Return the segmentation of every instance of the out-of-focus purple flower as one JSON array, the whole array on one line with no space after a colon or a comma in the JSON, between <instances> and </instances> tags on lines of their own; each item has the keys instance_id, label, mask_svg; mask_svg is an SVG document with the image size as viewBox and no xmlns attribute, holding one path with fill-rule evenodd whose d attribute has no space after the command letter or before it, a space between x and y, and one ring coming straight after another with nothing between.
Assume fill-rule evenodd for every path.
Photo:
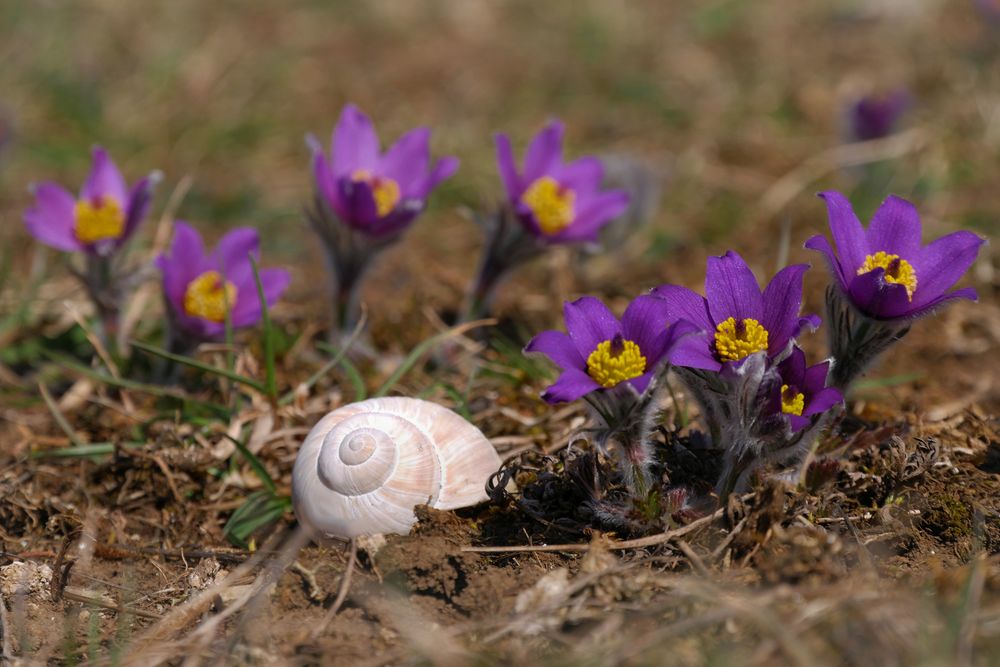
<instances>
[{"instance_id":1,"label":"out-of-focus purple flower","mask_svg":"<svg viewBox=\"0 0 1000 667\"><path fill-rule=\"evenodd\" d=\"M347 105L343 110L333 133L329 159L315 139L311 138L314 176L318 192L341 221L362 233L375 237L388 237L402 231L424 210L428 196L439 183L452 175L458 168L458 158L446 157L439 160L430 169L429 128L417 128L404 135L384 153L380 152L378 138L370 119L354 105Z\"/></svg>"},{"instance_id":2,"label":"out-of-focus purple flower","mask_svg":"<svg viewBox=\"0 0 1000 667\"><path fill-rule=\"evenodd\" d=\"M564 304L564 317L568 334L554 329L537 334L526 346L525 352L541 352L564 370L557 381L543 393L543 398L551 403L572 401L592 392L616 387L625 383L642 395L663 360L672 360L679 350L692 345L690 334L698 332L697 327L689 322L675 321L668 327L669 311L667 302L645 294L633 300L626 309L620 322L601 300L588 296Z\"/></svg>"},{"instance_id":3,"label":"out-of-focus purple flower","mask_svg":"<svg viewBox=\"0 0 1000 667\"><path fill-rule=\"evenodd\" d=\"M206 254L202 238L194 228L182 222L176 222L174 237L169 253L157 257L156 264L162 273L163 291L175 324L187 336L203 340L218 339L224 335L227 310L233 328L251 326L261 319L262 309L249 257L259 258L259 236L253 228L237 228L226 234L219 242L213 253ZM286 289L290 281L290 274L285 269L260 269L259 274L268 308L272 306Z\"/></svg>"},{"instance_id":4,"label":"out-of-focus purple flower","mask_svg":"<svg viewBox=\"0 0 1000 667\"><path fill-rule=\"evenodd\" d=\"M991 23L996 27L1000 27L1000 0L975 0L974 4L983 18Z\"/></svg>"},{"instance_id":5,"label":"out-of-focus purple flower","mask_svg":"<svg viewBox=\"0 0 1000 667\"><path fill-rule=\"evenodd\" d=\"M826 201L831 232L836 246L836 254L824 236L818 235L808 240L804 247L822 252L826 256L839 288L862 315L879 320L900 320L917 318L948 300L959 298L977 300L976 290L970 288L948 291L971 266L985 240L968 231L959 231L945 236L925 246L921 245L921 224L918 212L910 202L895 196L886 198L865 230L847 199L836 191L827 191L818 195Z\"/></svg>"},{"instance_id":6,"label":"out-of-focus purple flower","mask_svg":"<svg viewBox=\"0 0 1000 667\"><path fill-rule=\"evenodd\" d=\"M663 285L653 290L653 295L665 300L676 317L689 321L710 334L705 339L696 339L701 345L683 347L671 362L676 365L699 369L719 371L726 364L740 361L757 352L766 351L770 359L784 352L805 327L816 329L821 319L815 315L800 316L803 277L809 266L804 264L788 266L777 274L762 292L750 268L737 253L730 251L720 257L710 257L706 267L705 298L686 288L674 285Z\"/></svg>"},{"instance_id":7,"label":"out-of-focus purple flower","mask_svg":"<svg viewBox=\"0 0 1000 667\"><path fill-rule=\"evenodd\" d=\"M849 107L848 117L851 134L854 139L860 141L872 140L888 136L895 131L901 118L910 107L912 103L912 98L909 92L904 89L898 89L888 93L868 95L857 100Z\"/></svg>"},{"instance_id":8,"label":"out-of-focus purple flower","mask_svg":"<svg viewBox=\"0 0 1000 667\"><path fill-rule=\"evenodd\" d=\"M92 149L93 164L90 173L77 198L57 184L50 182L39 183L34 189L36 199L34 207L26 211L24 218L28 231L40 242L62 251L87 253L95 256L106 257L113 253L125 243L142 221L149 207L153 186L158 178L156 172L143 178L130 189L115 164L105 150L99 146Z\"/></svg>"},{"instance_id":9,"label":"out-of-focus purple flower","mask_svg":"<svg viewBox=\"0 0 1000 667\"><path fill-rule=\"evenodd\" d=\"M600 187L604 172L601 161L594 157L585 157L568 164L562 162L562 144L564 128L561 122L553 121L534 137L526 152L523 174L518 171L509 138L501 133L496 135L498 168L509 199L521 223L530 233L546 242L561 243L596 241L601 228L625 211L629 203L629 195L623 190L602 191Z\"/></svg>"},{"instance_id":10,"label":"out-of-focus purple flower","mask_svg":"<svg viewBox=\"0 0 1000 667\"><path fill-rule=\"evenodd\" d=\"M837 389L826 386L830 362L826 361L810 367L806 365L805 353L797 346L793 346L790 354L776 366L780 379L780 386L775 382L770 401L771 409L775 412L781 412L789 421L793 431L799 431L813 423L811 417L825 412L838 403L843 402L843 395Z\"/></svg>"}]
</instances>

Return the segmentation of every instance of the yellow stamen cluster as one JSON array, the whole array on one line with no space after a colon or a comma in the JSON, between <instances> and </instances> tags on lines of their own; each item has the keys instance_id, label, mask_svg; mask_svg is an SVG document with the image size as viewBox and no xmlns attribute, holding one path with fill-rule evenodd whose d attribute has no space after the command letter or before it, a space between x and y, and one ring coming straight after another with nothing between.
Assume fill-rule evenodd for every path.
<instances>
[{"instance_id":1,"label":"yellow stamen cluster","mask_svg":"<svg viewBox=\"0 0 1000 667\"><path fill-rule=\"evenodd\" d=\"M911 264L897 255L887 253L883 251L879 251L872 255L867 255L863 264L857 271L857 275L862 275L878 268L884 269L885 280L890 283L903 285L907 291L908 300L912 301L917 285L917 278L915 270Z\"/></svg>"},{"instance_id":2,"label":"yellow stamen cluster","mask_svg":"<svg viewBox=\"0 0 1000 667\"><path fill-rule=\"evenodd\" d=\"M722 361L734 361L742 359L756 352L768 349L768 331L755 319L747 318L738 323L735 318L731 317L717 325L715 336L715 347L718 358Z\"/></svg>"},{"instance_id":3,"label":"yellow stamen cluster","mask_svg":"<svg viewBox=\"0 0 1000 667\"><path fill-rule=\"evenodd\" d=\"M368 170L360 169L352 173L351 179L355 182L365 182L371 187L376 206L377 216L383 217L391 213L399 202L401 197L400 187L396 181L390 178L373 176Z\"/></svg>"},{"instance_id":4,"label":"yellow stamen cluster","mask_svg":"<svg viewBox=\"0 0 1000 667\"><path fill-rule=\"evenodd\" d=\"M587 369L588 375L604 388L611 388L624 381L640 376L645 372L647 360L642 354L638 344L629 340L618 339L601 342L593 352L587 357Z\"/></svg>"},{"instance_id":5,"label":"yellow stamen cluster","mask_svg":"<svg viewBox=\"0 0 1000 667\"><path fill-rule=\"evenodd\" d=\"M99 199L96 203L86 199L77 200L74 208L75 220L74 232L77 238L81 243L90 244L103 240L120 238L124 231L125 223L125 216L120 204L114 198L105 196Z\"/></svg>"},{"instance_id":6,"label":"yellow stamen cluster","mask_svg":"<svg viewBox=\"0 0 1000 667\"><path fill-rule=\"evenodd\" d=\"M783 385L781 389L781 398L782 412L795 415L801 416L804 409L805 398L803 393L796 393L791 391L788 385Z\"/></svg>"},{"instance_id":7,"label":"yellow stamen cluster","mask_svg":"<svg viewBox=\"0 0 1000 667\"><path fill-rule=\"evenodd\" d=\"M210 270L203 273L189 283L184 296L184 308L186 313L191 316L198 317L214 322L220 323L225 321L227 310L231 310L237 300L237 288L230 281L224 281L222 277L217 271Z\"/></svg>"},{"instance_id":8,"label":"yellow stamen cluster","mask_svg":"<svg viewBox=\"0 0 1000 667\"><path fill-rule=\"evenodd\" d=\"M562 187L556 180L549 176L542 176L534 181L523 194L521 199L531 210L542 232L547 235L553 235L559 233L572 223L575 215L574 209L576 194L572 189Z\"/></svg>"}]
</instances>

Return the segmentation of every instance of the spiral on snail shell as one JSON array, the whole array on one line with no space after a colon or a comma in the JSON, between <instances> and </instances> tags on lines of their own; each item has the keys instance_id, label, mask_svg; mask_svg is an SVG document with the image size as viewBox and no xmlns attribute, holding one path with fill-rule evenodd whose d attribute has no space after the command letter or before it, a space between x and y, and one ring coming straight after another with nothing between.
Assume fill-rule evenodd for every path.
<instances>
[{"instance_id":1,"label":"spiral on snail shell","mask_svg":"<svg viewBox=\"0 0 1000 667\"><path fill-rule=\"evenodd\" d=\"M412 508L423 503L446 511L486 501L485 483L502 464L493 446L478 429L456 413L429 401L392 396L349 404L329 413L314 426L301 446L293 470L293 502L298 520L320 533L342 537L390 533L406 534L416 519Z\"/></svg>"}]
</instances>

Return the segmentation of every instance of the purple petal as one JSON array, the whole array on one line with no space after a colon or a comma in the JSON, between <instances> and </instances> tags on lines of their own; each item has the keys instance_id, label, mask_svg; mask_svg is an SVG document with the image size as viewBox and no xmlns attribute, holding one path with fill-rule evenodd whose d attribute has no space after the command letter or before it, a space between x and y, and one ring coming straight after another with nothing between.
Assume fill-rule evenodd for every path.
<instances>
[{"instance_id":1,"label":"purple petal","mask_svg":"<svg viewBox=\"0 0 1000 667\"><path fill-rule=\"evenodd\" d=\"M122 236L119 240L119 245L130 237L145 218L152 201L152 194L154 185L159 179L159 175L151 175L138 181L130 192L126 210L126 221Z\"/></svg>"},{"instance_id":2,"label":"purple petal","mask_svg":"<svg viewBox=\"0 0 1000 667\"><path fill-rule=\"evenodd\" d=\"M502 133L496 133L495 139L498 170L509 199L514 202L519 198L523 191L509 137Z\"/></svg>"},{"instance_id":3,"label":"purple petal","mask_svg":"<svg viewBox=\"0 0 1000 667\"><path fill-rule=\"evenodd\" d=\"M643 394L647 389L655 371L652 369L641 375L627 381L627 383L633 387L638 394Z\"/></svg>"},{"instance_id":4,"label":"purple petal","mask_svg":"<svg viewBox=\"0 0 1000 667\"><path fill-rule=\"evenodd\" d=\"M651 295L665 300L668 304L671 318L688 320L707 331L714 332L715 326L709 315L707 301L700 295L687 288L670 284L665 284L654 289Z\"/></svg>"},{"instance_id":5,"label":"purple petal","mask_svg":"<svg viewBox=\"0 0 1000 667\"><path fill-rule=\"evenodd\" d=\"M313 171L316 187L319 193L326 201L337 215L343 218L347 217L346 207L340 197L340 191L337 185L337 180L334 176L326 157L321 151L313 151Z\"/></svg>"},{"instance_id":6,"label":"purple petal","mask_svg":"<svg viewBox=\"0 0 1000 667\"><path fill-rule=\"evenodd\" d=\"M877 319L891 319L908 316L912 309L909 300L905 286L894 283L888 283L884 278L885 271L881 267L857 276L852 280L848 294L851 301L864 314Z\"/></svg>"},{"instance_id":7,"label":"purple petal","mask_svg":"<svg viewBox=\"0 0 1000 667\"><path fill-rule=\"evenodd\" d=\"M975 234L967 231L959 231L940 238L923 248L917 255L913 263L917 279L917 287L914 297L913 304L918 307L937 299L960 279L973 264L981 247L986 241Z\"/></svg>"},{"instance_id":8,"label":"purple petal","mask_svg":"<svg viewBox=\"0 0 1000 667\"><path fill-rule=\"evenodd\" d=\"M262 315L260 300L255 281L251 279L249 283L245 282L237 285L237 302L232 312L231 320L233 328L253 325L259 321ZM260 281L269 311L291 282L291 275L287 270L278 268L260 269Z\"/></svg>"},{"instance_id":9,"label":"purple petal","mask_svg":"<svg viewBox=\"0 0 1000 667\"><path fill-rule=\"evenodd\" d=\"M458 169L460 162L458 158L451 156L439 158L430 174L422 181L418 187L414 189L413 196L425 199L438 184L451 177Z\"/></svg>"},{"instance_id":10,"label":"purple petal","mask_svg":"<svg viewBox=\"0 0 1000 667\"><path fill-rule=\"evenodd\" d=\"M545 355L561 368L566 369L574 368L579 369L586 368L586 363L569 336L561 331L549 330L541 333L532 338L524 349L524 353L540 353Z\"/></svg>"},{"instance_id":11,"label":"purple petal","mask_svg":"<svg viewBox=\"0 0 1000 667\"><path fill-rule=\"evenodd\" d=\"M390 213L384 217L375 219L368 225L363 228L364 233L372 237L384 239L400 233L405 230L424 209L424 202L420 200L404 200Z\"/></svg>"},{"instance_id":12,"label":"purple petal","mask_svg":"<svg viewBox=\"0 0 1000 667\"><path fill-rule=\"evenodd\" d=\"M803 387L805 383L806 371L806 365L805 354L801 348L794 346L788 357L779 364L779 373L784 384L793 385L797 387Z\"/></svg>"},{"instance_id":13,"label":"purple petal","mask_svg":"<svg viewBox=\"0 0 1000 667\"><path fill-rule=\"evenodd\" d=\"M979 300L977 292L974 288L962 288L945 294L939 297L917 307L912 307L899 317L911 319L930 314L945 304L956 299L966 299L974 302Z\"/></svg>"},{"instance_id":14,"label":"purple petal","mask_svg":"<svg viewBox=\"0 0 1000 667\"><path fill-rule=\"evenodd\" d=\"M601 389L601 386L582 370L573 368L565 370L559 377L556 382L543 392L542 398L549 403L570 402L576 400L593 391Z\"/></svg>"},{"instance_id":15,"label":"purple petal","mask_svg":"<svg viewBox=\"0 0 1000 667\"><path fill-rule=\"evenodd\" d=\"M802 391L807 395L812 395L817 394L825 388L829 371L830 361L824 361L805 370L804 374L799 385Z\"/></svg>"},{"instance_id":16,"label":"purple petal","mask_svg":"<svg viewBox=\"0 0 1000 667\"><path fill-rule=\"evenodd\" d=\"M814 394L808 404L803 411L803 417L819 414L826 411L839 403L843 402L844 398L839 390L832 388L825 388Z\"/></svg>"},{"instance_id":17,"label":"purple petal","mask_svg":"<svg viewBox=\"0 0 1000 667\"><path fill-rule=\"evenodd\" d=\"M811 420L808 417L785 413L784 415L789 421L793 432L797 432L807 427L811 424Z\"/></svg>"},{"instance_id":18,"label":"purple petal","mask_svg":"<svg viewBox=\"0 0 1000 667\"><path fill-rule=\"evenodd\" d=\"M548 237L551 242L562 242L585 241L596 242L601 228L623 213L628 207L630 198L626 191L614 190L601 193L582 204L573 222L564 230L558 234Z\"/></svg>"},{"instance_id":19,"label":"purple petal","mask_svg":"<svg viewBox=\"0 0 1000 667\"><path fill-rule=\"evenodd\" d=\"M560 121L552 121L534 137L527 150L524 167L524 183L529 184L538 178L552 172L560 165L564 127Z\"/></svg>"},{"instance_id":20,"label":"purple petal","mask_svg":"<svg viewBox=\"0 0 1000 667\"><path fill-rule=\"evenodd\" d=\"M164 293L168 301L178 315L184 315L184 298L188 284L207 269L202 238L194 228L181 221L175 223L173 240L168 254L161 254L156 260L156 265L162 271Z\"/></svg>"},{"instance_id":21,"label":"purple petal","mask_svg":"<svg viewBox=\"0 0 1000 667\"><path fill-rule=\"evenodd\" d=\"M799 264L786 267L776 274L763 292L763 316L761 323L768 332L769 354L773 356L785 348L788 342L797 332L799 311L801 307L803 276L810 266L803 264Z\"/></svg>"},{"instance_id":22,"label":"purple petal","mask_svg":"<svg viewBox=\"0 0 1000 667\"><path fill-rule=\"evenodd\" d=\"M749 318L761 321L764 313L763 298L756 278L744 260L733 250L720 257L709 257L707 266L705 286L706 297L712 320L717 323L733 316L737 321Z\"/></svg>"},{"instance_id":23,"label":"purple petal","mask_svg":"<svg viewBox=\"0 0 1000 667\"><path fill-rule=\"evenodd\" d=\"M260 257L259 246L260 242L258 233L254 228L242 227L231 230L220 239L215 250L210 256L210 261L223 275L229 281L237 285L245 283L254 284L252 268L248 258L251 253L258 262Z\"/></svg>"},{"instance_id":24,"label":"purple petal","mask_svg":"<svg viewBox=\"0 0 1000 667\"><path fill-rule=\"evenodd\" d=\"M597 157L585 157L562 167L555 172L554 176L563 187L569 188L577 192L592 192L598 190L605 174L602 163Z\"/></svg>"},{"instance_id":25,"label":"purple petal","mask_svg":"<svg viewBox=\"0 0 1000 667\"><path fill-rule=\"evenodd\" d=\"M75 234L75 199L70 193L55 183L41 183L35 189L36 205L25 212L24 219L28 232L40 242L56 249L69 252L80 251L84 249Z\"/></svg>"},{"instance_id":26,"label":"purple petal","mask_svg":"<svg viewBox=\"0 0 1000 667\"><path fill-rule=\"evenodd\" d=\"M119 170L106 151L98 145L92 149L92 168L81 190L81 198L94 202L104 197L112 197L122 208L126 205L128 194L126 183Z\"/></svg>"},{"instance_id":27,"label":"purple petal","mask_svg":"<svg viewBox=\"0 0 1000 667\"><path fill-rule=\"evenodd\" d=\"M647 367L651 368L660 361L665 349L669 310L668 304L662 299L649 295L641 295L633 300L626 309L622 317L621 323L622 333L625 338L636 343L647 360Z\"/></svg>"},{"instance_id":28,"label":"purple petal","mask_svg":"<svg viewBox=\"0 0 1000 667\"><path fill-rule=\"evenodd\" d=\"M334 131L331 150L332 168L335 177L349 176L357 170L375 170L379 156L379 146L378 139L370 119L353 104L348 104L343 110Z\"/></svg>"},{"instance_id":29,"label":"purple petal","mask_svg":"<svg viewBox=\"0 0 1000 667\"><path fill-rule=\"evenodd\" d=\"M825 237L821 235L816 235L809 239L804 246L808 249L819 251L824 254L830 269L841 288L845 292L849 289L849 281L845 275L844 270L829 243Z\"/></svg>"},{"instance_id":30,"label":"purple petal","mask_svg":"<svg viewBox=\"0 0 1000 667\"><path fill-rule=\"evenodd\" d=\"M564 318L569 336L573 341L580 355L585 359L595 350L600 343L611 339L617 334L622 333L622 326L605 304L595 297L583 297L572 302L565 302L564 307Z\"/></svg>"},{"instance_id":31,"label":"purple petal","mask_svg":"<svg viewBox=\"0 0 1000 667\"><path fill-rule=\"evenodd\" d=\"M895 196L890 196L882 204L874 215L866 233L867 245L870 253L881 251L899 256L910 261L919 254L921 243L921 224L919 214L916 209L910 202Z\"/></svg>"},{"instance_id":32,"label":"purple petal","mask_svg":"<svg viewBox=\"0 0 1000 667\"><path fill-rule=\"evenodd\" d=\"M667 355L669 362L674 366L714 371L720 371L723 365L715 358L710 335L699 328L702 334L683 337L674 344Z\"/></svg>"},{"instance_id":33,"label":"purple petal","mask_svg":"<svg viewBox=\"0 0 1000 667\"><path fill-rule=\"evenodd\" d=\"M830 227L845 277L848 278L862 266L869 249L866 239L865 230L853 210L849 201L842 195L835 191L828 191L818 194L826 202Z\"/></svg>"},{"instance_id":34,"label":"purple petal","mask_svg":"<svg viewBox=\"0 0 1000 667\"><path fill-rule=\"evenodd\" d=\"M430 136L430 128L417 128L405 134L391 147L387 151L379 162L377 174L393 179L399 186L404 196L410 196L415 185L421 184L425 179L430 160L429 140Z\"/></svg>"},{"instance_id":35,"label":"purple petal","mask_svg":"<svg viewBox=\"0 0 1000 667\"><path fill-rule=\"evenodd\" d=\"M337 181L339 198L344 207L343 216L344 221L351 226L362 231L367 231L368 226L378 219L377 208L372 189L367 181L354 181L347 177L342 177Z\"/></svg>"}]
</instances>

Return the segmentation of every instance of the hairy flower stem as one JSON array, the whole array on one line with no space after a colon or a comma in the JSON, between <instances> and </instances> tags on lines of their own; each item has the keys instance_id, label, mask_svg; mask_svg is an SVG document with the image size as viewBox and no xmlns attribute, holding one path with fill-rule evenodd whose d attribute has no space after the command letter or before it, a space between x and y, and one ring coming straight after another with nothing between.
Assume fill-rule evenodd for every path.
<instances>
[{"instance_id":1,"label":"hairy flower stem","mask_svg":"<svg viewBox=\"0 0 1000 667\"><path fill-rule=\"evenodd\" d=\"M875 320L860 313L851 306L838 288L832 285L827 288L826 299L829 347L833 361L830 378L830 385L846 393L851 384L885 351L909 332L909 323Z\"/></svg>"},{"instance_id":2,"label":"hairy flower stem","mask_svg":"<svg viewBox=\"0 0 1000 667\"><path fill-rule=\"evenodd\" d=\"M114 359L118 357L118 337L120 329L121 293L120 282L114 271L112 258L89 255L86 260L86 266L83 281L89 297L93 303L98 317L97 335Z\"/></svg>"},{"instance_id":3,"label":"hairy flower stem","mask_svg":"<svg viewBox=\"0 0 1000 667\"><path fill-rule=\"evenodd\" d=\"M476 320L489 315L497 287L514 268L529 261L545 252L545 246L525 231L508 207L502 205L492 215L476 215L476 222L483 228L485 237L483 249L475 279L466 296L458 323Z\"/></svg>"},{"instance_id":4,"label":"hairy flower stem","mask_svg":"<svg viewBox=\"0 0 1000 667\"><path fill-rule=\"evenodd\" d=\"M654 460L653 450L650 438L653 429L659 386L654 379L643 395L637 395L631 388L622 387L606 392L593 394L585 398L595 414L599 426L595 429L597 445L602 449L616 449L618 454L618 462L623 480L632 498L641 503L647 500L654 486L651 470Z\"/></svg>"},{"instance_id":5,"label":"hairy flower stem","mask_svg":"<svg viewBox=\"0 0 1000 667\"><path fill-rule=\"evenodd\" d=\"M332 344L339 345L348 337L356 326L360 316L360 290L364 277L377 256L401 237L399 233L381 237L372 237L357 231L339 219L322 197L316 196L312 207L306 210L306 217L311 227L323 242L331 279L333 324L329 333L329 339Z\"/></svg>"}]
</instances>

